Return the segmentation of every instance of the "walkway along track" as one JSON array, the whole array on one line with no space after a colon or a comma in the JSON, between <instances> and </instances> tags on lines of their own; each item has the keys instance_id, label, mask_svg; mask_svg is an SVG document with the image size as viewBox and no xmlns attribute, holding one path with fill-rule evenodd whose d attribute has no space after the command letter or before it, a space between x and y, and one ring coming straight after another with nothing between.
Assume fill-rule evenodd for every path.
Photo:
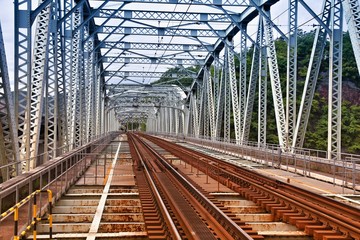
<instances>
[{"instance_id":1,"label":"walkway along track","mask_svg":"<svg viewBox=\"0 0 360 240\"><path fill-rule=\"evenodd\" d=\"M323 196L318 195L282 182L277 181L271 178L260 175L249 170L238 167L202 153L182 147L174 143L148 135L142 134L140 135L149 140L187 163L192 165L209 174L209 176L219 180L223 184L229 187L246 198L253 201L258 205L262 207L272 214L275 219L290 223L305 231L309 235L314 237L314 239L360 239L360 210Z\"/></svg>"},{"instance_id":2,"label":"walkway along track","mask_svg":"<svg viewBox=\"0 0 360 240\"><path fill-rule=\"evenodd\" d=\"M188 180L182 176L160 155L148 144L144 141L132 134L128 134L129 142L131 142L130 147L133 148L132 153L136 152L140 156L135 161L136 169L141 170L143 166L146 171L150 171L145 175L151 175L158 188L160 193L167 204L167 210L176 224L177 230L182 239L245 239L264 238L248 228L250 235L244 230L234 221L228 216L217 206L213 203L198 189ZM240 225L244 225L241 221L237 221Z\"/></svg>"}]
</instances>

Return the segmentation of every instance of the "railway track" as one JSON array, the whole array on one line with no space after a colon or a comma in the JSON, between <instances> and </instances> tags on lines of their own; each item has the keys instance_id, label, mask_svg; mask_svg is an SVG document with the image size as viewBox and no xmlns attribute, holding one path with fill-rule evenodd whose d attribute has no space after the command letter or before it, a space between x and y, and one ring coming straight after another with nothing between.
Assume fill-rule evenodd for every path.
<instances>
[{"instance_id":1,"label":"railway track","mask_svg":"<svg viewBox=\"0 0 360 240\"><path fill-rule=\"evenodd\" d=\"M162 156L155 151L153 147L137 137L129 133L130 148L133 148L132 153L136 153L135 162L134 167L138 170L144 168L146 174L156 186L156 190L166 202L163 206L162 213L168 212L172 219L166 221L167 223L172 221L177 223L170 226L176 226L177 238L186 239L246 239L263 238L250 228L243 229L238 225L245 225L239 220L235 221L225 214L226 209L221 203L215 204L208 199L204 194L189 181L178 173ZM169 236L174 238L174 235L170 234ZM154 204L158 206L163 204ZM226 212L231 215L230 211Z\"/></svg>"},{"instance_id":2,"label":"railway track","mask_svg":"<svg viewBox=\"0 0 360 240\"><path fill-rule=\"evenodd\" d=\"M88 240L103 239L236 239L300 240L321 239L359 239L360 219L359 210L326 197L320 196L293 186L255 173L194 150L149 135L128 133L127 137L122 135L104 150L86 171L52 208L52 227L53 239L84 239ZM45 219L37 224L37 239L49 239L50 225ZM28 232L27 239L35 239L35 235Z\"/></svg>"},{"instance_id":3,"label":"railway track","mask_svg":"<svg viewBox=\"0 0 360 240\"><path fill-rule=\"evenodd\" d=\"M252 201L272 215L274 220L282 221L296 226L299 230L303 230L307 235L315 239L360 239L360 210L326 197L321 196L285 183L277 181L271 178L263 176L246 169L243 169L210 156L180 146L174 143L148 135L141 134L141 136L162 148L188 164L200 169L200 171L205 172L211 177L219 181L241 195L245 198Z\"/></svg>"}]
</instances>

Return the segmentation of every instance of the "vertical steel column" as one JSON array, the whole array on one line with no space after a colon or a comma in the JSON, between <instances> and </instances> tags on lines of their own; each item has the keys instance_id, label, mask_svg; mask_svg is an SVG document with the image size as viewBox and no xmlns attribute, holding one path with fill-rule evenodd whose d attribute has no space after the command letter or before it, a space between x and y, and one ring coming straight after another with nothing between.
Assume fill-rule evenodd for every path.
<instances>
[{"instance_id":1,"label":"vertical steel column","mask_svg":"<svg viewBox=\"0 0 360 240\"><path fill-rule=\"evenodd\" d=\"M42 123L44 104L44 92L46 91L46 87L48 66L48 52L50 29L50 15L51 7L48 5L39 13L37 21L34 44L34 49L32 63L32 67L31 82L28 86L28 91L30 91L25 117L26 119L24 129L27 134L23 136L22 144L30 144L30 161L28 163L27 169L31 169L36 167L36 157L38 154L39 147L40 131ZM39 6L43 1L44 0L39 0ZM45 117L49 117L46 114Z\"/></svg>"},{"instance_id":2,"label":"vertical steel column","mask_svg":"<svg viewBox=\"0 0 360 240\"><path fill-rule=\"evenodd\" d=\"M31 44L32 36L31 21L30 21L32 1L30 0L14 0L14 11L15 20L14 25L15 29L14 38L14 60L15 64L14 69L15 101L15 120L19 135L18 137L19 144L20 160L30 159L30 129L24 126L30 126L30 119L28 109L30 109L30 101L29 101L31 94L31 64L32 48Z\"/></svg>"},{"instance_id":3,"label":"vertical steel column","mask_svg":"<svg viewBox=\"0 0 360 240\"><path fill-rule=\"evenodd\" d=\"M227 64L225 65L226 73L225 77L226 76L228 77L227 81L229 82L231 94L232 106L232 110L234 122L234 126L236 143L240 145L240 133L241 129L240 124L240 118L239 101L237 83L236 75L235 71L234 52L230 49L229 48L233 46L233 42L228 40L227 41L227 54L226 56L227 60Z\"/></svg>"},{"instance_id":4,"label":"vertical steel column","mask_svg":"<svg viewBox=\"0 0 360 240\"><path fill-rule=\"evenodd\" d=\"M223 80L225 93L224 112L224 141L229 142L230 142L231 118L231 90L229 78L229 70L228 72L229 66L228 68L229 62L228 55L229 50L225 47L224 60L224 68L223 72L224 76L224 82Z\"/></svg>"},{"instance_id":5,"label":"vertical steel column","mask_svg":"<svg viewBox=\"0 0 360 240\"><path fill-rule=\"evenodd\" d=\"M341 114L342 92L342 58L343 36L343 12L342 5L340 0L331 0L331 9L330 13L331 17L331 29L332 33L330 36L329 70L329 74L328 117L328 159L341 160Z\"/></svg>"},{"instance_id":6,"label":"vertical steel column","mask_svg":"<svg viewBox=\"0 0 360 240\"><path fill-rule=\"evenodd\" d=\"M94 57L93 46L94 44L92 36L86 43L85 41L84 50L84 62L85 80L84 78L85 83L85 87L86 109L86 123L85 132L87 141L89 141L92 137L96 135L95 126L95 122L96 118L95 111L96 104L95 97L95 87L97 78L95 76Z\"/></svg>"},{"instance_id":7,"label":"vertical steel column","mask_svg":"<svg viewBox=\"0 0 360 240\"><path fill-rule=\"evenodd\" d=\"M199 134L200 136L204 135L204 129L206 115L205 117L204 113L204 108L206 108L206 98L204 95L206 91L205 91L204 87L204 83L202 81L202 85L197 88L197 92L196 97L198 107L199 119L198 118Z\"/></svg>"},{"instance_id":8,"label":"vertical steel column","mask_svg":"<svg viewBox=\"0 0 360 240\"><path fill-rule=\"evenodd\" d=\"M169 132L169 120L167 108L163 107L163 118L164 128L163 132Z\"/></svg>"},{"instance_id":9,"label":"vertical steel column","mask_svg":"<svg viewBox=\"0 0 360 240\"><path fill-rule=\"evenodd\" d=\"M217 105L216 118L215 122L216 124L216 137L220 137L221 133L224 128L223 121L224 123L224 115L226 92L226 88L224 68L222 66L220 78L219 88L216 105Z\"/></svg>"},{"instance_id":10,"label":"vertical steel column","mask_svg":"<svg viewBox=\"0 0 360 240\"><path fill-rule=\"evenodd\" d=\"M95 126L96 131L95 135L99 135L102 133L101 130L102 124L101 126L102 112L102 97L101 90L102 88L100 71L100 65L98 64L96 64L95 69L95 84L94 82L95 90L95 120L96 128ZM97 57L98 59L97 55L94 61L94 65L97 61Z\"/></svg>"},{"instance_id":11,"label":"vertical steel column","mask_svg":"<svg viewBox=\"0 0 360 240\"><path fill-rule=\"evenodd\" d=\"M192 95L193 104L193 108L194 126L194 133L196 137L198 137L200 133L199 115L198 98L199 91L197 89L195 94L194 92ZM199 88L199 86L196 87Z\"/></svg>"},{"instance_id":12,"label":"vertical steel column","mask_svg":"<svg viewBox=\"0 0 360 240\"><path fill-rule=\"evenodd\" d=\"M55 158L57 154L58 142L58 123L62 121L58 121L59 117L60 118L58 113L59 103L59 71L61 76L61 71L58 70L59 65L58 60L58 42L59 38L58 36L57 23L59 11L58 9L59 5L57 0L51 3L50 16L50 31L48 51L48 70L45 74L45 78L47 81L45 96L45 120L44 127L45 125L44 140L44 159L51 159Z\"/></svg>"},{"instance_id":13,"label":"vertical steel column","mask_svg":"<svg viewBox=\"0 0 360 240\"><path fill-rule=\"evenodd\" d=\"M178 109L174 109L175 121L175 134L177 135L179 132L179 111Z\"/></svg>"},{"instance_id":14,"label":"vertical steel column","mask_svg":"<svg viewBox=\"0 0 360 240\"><path fill-rule=\"evenodd\" d=\"M187 105L187 103L185 103L183 107L183 110L184 112L182 116L183 122L183 132L185 136L189 133L189 129L191 125L190 120L190 114L189 109Z\"/></svg>"},{"instance_id":15,"label":"vertical steel column","mask_svg":"<svg viewBox=\"0 0 360 240\"><path fill-rule=\"evenodd\" d=\"M64 22L63 29L64 27L64 79L66 90L66 107L67 107L66 111L67 115L66 118L67 122L66 124L68 129L66 131L68 135L66 137L70 146L70 151L74 145L75 114L75 110L74 110L76 102L75 103L76 88L73 78L73 28L74 19L73 13L67 16ZM72 10L73 6L73 0L64 0L64 16L68 14Z\"/></svg>"},{"instance_id":16,"label":"vertical steel column","mask_svg":"<svg viewBox=\"0 0 360 240\"><path fill-rule=\"evenodd\" d=\"M205 69L204 72L204 82L206 82L207 107L209 107L207 109L210 126L210 135L212 139L214 138L216 134L215 123L215 116L214 110L215 112L214 105L213 88L211 75L209 71L209 69Z\"/></svg>"},{"instance_id":17,"label":"vertical steel column","mask_svg":"<svg viewBox=\"0 0 360 240\"><path fill-rule=\"evenodd\" d=\"M86 89L84 65L84 39L88 34L86 30L86 26L79 26L82 24L84 17L84 9L81 5L75 13L75 24L79 30L74 33L74 38L76 38L78 42L74 45L78 50L78 66L77 64L78 70L77 69L78 77L78 88L77 95L76 116L76 124L78 124L75 134L77 146L81 145L86 142L86 138L88 129L86 129L87 120L86 95ZM114 109L110 120L113 122L115 126L114 119Z\"/></svg>"},{"instance_id":18,"label":"vertical steel column","mask_svg":"<svg viewBox=\"0 0 360 240\"><path fill-rule=\"evenodd\" d=\"M266 144L266 136L267 114L267 50L264 29L264 25L262 21L258 24L260 24L260 49L259 64L260 62L259 71L259 95L258 118L258 146L263 148ZM258 17L262 20L261 16Z\"/></svg>"},{"instance_id":19,"label":"vertical steel column","mask_svg":"<svg viewBox=\"0 0 360 240\"><path fill-rule=\"evenodd\" d=\"M246 67L247 63L247 47L246 43L247 37L247 24L242 23L244 24L239 25L241 26L240 31L240 49L239 70L239 129L240 127L239 132L240 143L242 143L243 137L243 131L245 115L246 103L246 99L247 71Z\"/></svg>"},{"instance_id":20,"label":"vertical steel column","mask_svg":"<svg viewBox=\"0 0 360 240\"><path fill-rule=\"evenodd\" d=\"M101 102L100 106L101 108L100 121L101 133L99 134L103 134L106 133L105 130L105 108L107 104L107 100L105 99L105 95L106 94L102 93L100 98Z\"/></svg>"},{"instance_id":21,"label":"vertical steel column","mask_svg":"<svg viewBox=\"0 0 360 240\"><path fill-rule=\"evenodd\" d=\"M202 120L204 118L200 115L202 115L202 96L203 98L202 91L202 86L198 83L196 90L195 100L195 104L197 111L197 136L201 136L203 133L203 124Z\"/></svg>"},{"instance_id":22,"label":"vertical steel column","mask_svg":"<svg viewBox=\"0 0 360 240\"><path fill-rule=\"evenodd\" d=\"M215 136L216 138L217 130L216 126L217 124L217 116L216 118L217 111L219 94L220 84L220 76L221 66L218 54L213 54L215 55L214 58L213 68L214 72L213 81L213 95L214 115L215 127L214 125L215 131Z\"/></svg>"},{"instance_id":23,"label":"vertical steel column","mask_svg":"<svg viewBox=\"0 0 360 240\"><path fill-rule=\"evenodd\" d=\"M174 124L173 109L168 107L166 107L168 118L168 125L169 123L168 133L172 133L174 129Z\"/></svg>"},{"instance_id":24,"label":"vertical steel column","mask_svg":"<svg viewBox=\"0 0 360 240\"><path fill-rule=\"evenodd\" d=\"M191 91L190 90L189 97L189 109L188 126L188 134L195 135L195 113L194 106L195 108L193 92Z\"/></svg>"},{"instance_id":25,"label":"vertical steel column","mask_svg":"<svg viewBox=\"0 0 360 240\"><path fill-rule=\"evenodd\" d=\"M260 70L259 71L260 63L260 50L262 35L261 36L262 30L262 20L260 16L259 21L257 35L256 40L256 44L254 44L253 49L252 63L251 66L249 83L247 96L246 99L245 112L243 125L242 130L242 137L241 142L245 142L249 141L249 136L250 130L253 111L253 107L255 98L256 86L259 78Z\"/></svg>"},{"instance_id":26,"label":"vertical steel column","mask_svg":"<svg viewBox=\"0 0 360 240\"><path fill-rule=\"evenodd\" d=\"M287 49L287 74L286 97L286 136L287 140L286 141L287 145L284 147L288 148L292 146L294 132L295 128L296 120L296 95L297 73L297 24L298 0L289 0L289 33Z\"/></svg>"},{"instance_id":27,"label":"vertical steel column","mask_svg":"<svg viewBox=\"0 0 360 240\"><path fill-rule=\"evenodd\" d=\"M57 101L54 102L55 106L55 113L58 117L57 121L58 141L57 147L58 145L61 150L58 154L62 153L67 150L63 146L68 146L69 142L68 143L67 108L66 94L65 77L65 61L64 28L58 25L57 21L56 22L57 31L56 52L55 54L56 60L54 63L56 65L55 69L57 69L57 73L55 76L55 85L57 88ZM62 9L63 8L62 1L58 0L55 0L57 5L57 19L61 19L64 13Z\"/></svg>"}]
</instances>

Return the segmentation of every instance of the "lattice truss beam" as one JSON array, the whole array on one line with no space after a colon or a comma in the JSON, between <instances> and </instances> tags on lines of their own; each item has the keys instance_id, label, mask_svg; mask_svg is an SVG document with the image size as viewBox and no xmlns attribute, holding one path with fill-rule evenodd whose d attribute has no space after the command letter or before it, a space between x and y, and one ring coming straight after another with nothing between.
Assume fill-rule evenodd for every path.
<instances>
[{"instance_id":1,"label":"lattice truss beam","mask_svg":"<svg viewBox=\"0 0 360 240\"><path fill-rule=\"evenodd\" d=\"M343 13L349 30L358 66L360 65L359 4L357 0L326 0L320 16L303 0L202 0L198 1L140 0L121 1L65 0L15 0L15 36L14 103L12 103L4 51L2 44L1 75L1 107L0 156L6 156L1 164L24 163L7 167L1 173L3 180L41 164L35 157L44 150L44 162L109 130L117 130L118 125L131 122L133 118L148 124L148 130L181 133L223 138L227 141L234 137L238 144L246 144L249 140L252 116L257 111L258 146L266 145L267 100L273 101L279 144L285 152L303 146L309 115L319 73L321 60L324 56L326 39L330 39L329 120L329 158L336 159L340 151L342 45ZM297 66L297 47L298 11L299 7L316 21L316 34L300 104L296 106ZM275 46L275 36L280 36L287 44L288 57L286 79L280 79ZM286 24L275 24L271 9L288 2L288 17ZM190 88L184 88L180 83L184 78L193 82ZM179 83L182 89L155 81L161 78L168 84ZM174 66L180 70L175 73L167 70ZM251 60L250 68L247 61L250 56ZM258 33L252 34L251 27ZM290 26L286 30L283 25Z\"/></svg>"},{"instance_id":2,"label":"lattice truss beam","mask_svg":"<svg viewBox=\"0 0 360 240\"><path fill-rule=\"evenodd\" d=\"M261 6L254 1L250 1L255 5L259 19L256 39L252 39L247 33L248 19L239 22L233 21L237 28L240 49L234 53L232 43L234 39L233 35L227 35L227 40L219 39L215 45L215 51L209 54L205 62L206 68L202 68L190 94L188 94L190 114L188 118L188 133L196 135L206 134L210 137L223 137L226 141L230 141L230 133L234 131L234 137L237 143L246 144L249 140L250 130L256 93L256 88L258 84L258 107L257 111L258 119L258 144L263 147L266 143L267 105L268 98L267 94L269 85L271 89L271 95L274 107L279 143L284 151L292 151L296 148L303 146L309 116L319 74L320 64L324 56L324 51L327 39L330 39L329 60L330 58L329 76L328 153L329 159L339 160L341 149L341 99L342 45L343 13L348 25L355 56L358 62L359 50L359 5L359 1L323 1L323 7L320 15L316 14L304 0L288 0L288 24L287 35L272 21L269 5ZM304 88L299 109L297 109L297 48L298 12L299 5L316 23L317 29ZM280 79L273 31L277 32L287 43L287 53L288 57L286 79ZM246 68L247 41L252 43L252 61L249 73ZM233 54L239 62L239 74L235 76L233 68ZM214 74L214 79L209 86L206 80L212 79L207 74L210 64ZM215 135L209 124L213 114L215 119ZM219 55L223 55L223 63L220 77L219 65L220 59ZM209 99L213 99L214 103L209 103ZM214 95L208 94L210 90Z\"/></svg>"}]
</instances>

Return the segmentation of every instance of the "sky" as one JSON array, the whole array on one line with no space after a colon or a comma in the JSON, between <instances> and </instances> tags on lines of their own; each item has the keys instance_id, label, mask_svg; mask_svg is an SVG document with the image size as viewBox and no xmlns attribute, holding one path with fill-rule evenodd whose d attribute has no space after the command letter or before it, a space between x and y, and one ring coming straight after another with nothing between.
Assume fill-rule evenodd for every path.
<instances>
[{"instance_id":1,"label":"sky","mask_svg":"<svg viewBox=\"0 0 360 240\"><path fill-rule=\"evenodd\" d=\"M7 61L11 82L13 79L14 59L13 54L14 56L14 12L13 1L7 0L0 0L0 20L2 28L6 51L7 57ZM287 12L283 13L287 8L288 4L288 0L280 0L276 5L272 7L271 12L273 20L277 25L279 25L283 32L287 34ZM298 20L300 24L307 23L302 26L303 29L308 30L315 29L312 27L313 21L308 22L308 20L313 18L309 14L305 12L299 3L299 15ZM318 14L320 12L322 1L305 0L306 3L313 8L313 11ZM255 35L256 28L251 29L251 24L248 30L248 34L253 36L255 39ZM274 31L274 36L277 37L280 35ZM33 5L39 1L33 0Z\"/></svg>"}]
</instances>

